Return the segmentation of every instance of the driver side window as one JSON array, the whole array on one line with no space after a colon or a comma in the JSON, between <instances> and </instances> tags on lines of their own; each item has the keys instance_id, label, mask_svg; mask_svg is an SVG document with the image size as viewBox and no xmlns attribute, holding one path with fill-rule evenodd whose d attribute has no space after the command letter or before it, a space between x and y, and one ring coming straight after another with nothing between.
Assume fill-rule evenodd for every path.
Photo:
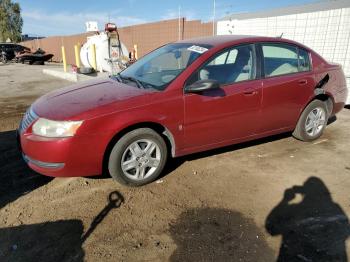
<instances>
[{"instance_id":1,"label":"driver side window","mask_svg":"<svg viewBox=\"0 0 350 262\"><path fill-rule=\"evenodd\" d=\"M190 85L199 80L217 80L221 85L225 85L238 82L255 79L256 73L255 66L254 45L240 45L242 46L237 46L216 55L212 58L208 60L208 62L193 74L188 81L186 85Z\"/></svg>"}]
</instances>

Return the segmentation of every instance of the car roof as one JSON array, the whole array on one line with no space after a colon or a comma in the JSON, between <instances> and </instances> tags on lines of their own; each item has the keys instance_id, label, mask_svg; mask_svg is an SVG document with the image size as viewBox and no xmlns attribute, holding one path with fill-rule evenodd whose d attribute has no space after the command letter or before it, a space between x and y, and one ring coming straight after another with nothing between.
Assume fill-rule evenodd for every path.
<instances>
[{"instance_id":1,"label":"car roof","mask_svg":"<svg viewBox=\"0 0 350 262\"><path fill-rule=\"evenodd\" d=\"M202 37L183 40L179 41L179 43L192 43L201 45L210 45L214 47L216 47L229 44L237 44L241 42L243 43L250 42L254 43L255 42L280 42L293 44L309 49L303 45L294 41L286 39L279 37L266 37L262 36L246 35L217 35L219 36Z\"/></svg>"}]
</instances>

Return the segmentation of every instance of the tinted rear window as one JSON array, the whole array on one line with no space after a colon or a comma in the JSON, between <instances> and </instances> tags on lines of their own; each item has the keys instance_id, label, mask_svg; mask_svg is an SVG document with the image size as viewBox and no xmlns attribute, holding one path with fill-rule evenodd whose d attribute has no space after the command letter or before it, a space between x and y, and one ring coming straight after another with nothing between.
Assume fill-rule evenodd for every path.
<instances>
[{"instance_id":1,"label":"tinted rear window","mask_svg":"<svg viewBox=\"0 0 350 262\"><path fill-rule=\"evenodd\" d=\"M298 52L297 47L288 45L280 44L263 44L262 47L264 58L265 76L269 77L271 76L275 76L288 74L298 72Z\"/></svg>"},{"instance_id":2,"label":"tinted rear window","mask_svg":"<svg viewBox=\"0 0 350 262\"><path fill-rule=\"evenodd\" d=\"M309 71L310 67L309 53L305 50L296 46L287 44L277 43L268 43L262 44L262 48L264 59L264 64L265 76L268 77L283 75L300 72Z\"/></svg>"}]
</instances>

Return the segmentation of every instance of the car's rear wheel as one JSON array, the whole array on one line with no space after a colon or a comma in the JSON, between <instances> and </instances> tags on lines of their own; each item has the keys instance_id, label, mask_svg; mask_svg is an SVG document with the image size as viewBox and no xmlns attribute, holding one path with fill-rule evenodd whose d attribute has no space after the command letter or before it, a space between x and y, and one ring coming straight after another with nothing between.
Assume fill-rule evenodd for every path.
<instances>
[{"instance_id":1,"label":"car's rear wheel","mask_svg":"<svg viewBox=\"0 0 350 262\"><path fill-rule=\"evenodd\" d=\"M132 131L124 135L113 147L109 157L108 168L110 175L121 184L133 186L140 186L154 181L161 173L164 168L167 158L167 147L163 138L158 133L151 129L147 128L141 128Z\"/></svg>"},{"instance_id":2,"label":"car's rear wheel","mask_svg":"<svg viewBox=\"0 0 350 262\"><path fill-rule=\"evenodd\" d=\"M328 114L326 103L322 101L318 100L314 100L305 108L299 119L296 127L293 133L293 136L298 139L304 141L313 141L321 136L327 124L329 115Z\"/></svg>"}]
</instances>

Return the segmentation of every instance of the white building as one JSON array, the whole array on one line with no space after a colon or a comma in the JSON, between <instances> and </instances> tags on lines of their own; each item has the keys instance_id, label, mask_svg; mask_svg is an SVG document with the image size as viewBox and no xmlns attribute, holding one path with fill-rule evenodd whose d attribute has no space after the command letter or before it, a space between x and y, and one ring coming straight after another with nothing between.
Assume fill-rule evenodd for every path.
<instances>
[{"instance_id":1,"label":"white building","mask_svg":"<svg viewBox=\"0 0 350 262\"><path fill-rule=\"evenodd\" d=\"M304 44L317 52L326 59L330 61L342 64L347 80L347 85L350 89L350 0L331 0L296 6L292 6L265 11L246 13L232 14L218 21L217 26L217 35L232 34L259 35L260 36L283 36L283 38L291 39ZM350 104L350 95L348 101Z\"/></svg>"}]
</instances>

